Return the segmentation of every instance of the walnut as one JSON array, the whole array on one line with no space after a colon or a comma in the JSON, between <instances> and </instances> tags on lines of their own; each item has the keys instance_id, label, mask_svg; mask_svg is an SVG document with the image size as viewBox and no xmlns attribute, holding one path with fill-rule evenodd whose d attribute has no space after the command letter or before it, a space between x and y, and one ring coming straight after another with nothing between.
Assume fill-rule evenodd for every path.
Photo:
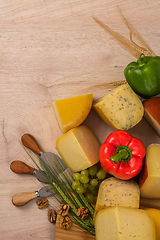
<instances>
[{"instance_id":1,"label":"walnut","mask_svg":"<svg viewBox=\"0 0 160 240\"><path fill-rule=\"evenodd\" d=\"M39 209L43 209L47 207L48 207L48 199L46 198L42 198L42 199L36 202L36 204L37 204Z\"/></svg>"},{"instance_id":2,"label":"walnut","mask_svg":"<svg viewBox=\"0 0 160 240\"><path fill-rule=\"evenodd\" d=\"M79 208L77 212L77 216L81 218L82 220L86 219L89 215L89 210L87 208L83 207L82 207L80 208Z\"/></svg>"},{"instance_id":3,"label":"walnut","mask_svg":"<svg viewBox=\"0 0 160 240\"><path fill-rule=\"evenodd\" d=\"M60 214L62 216L66 216L68 214L70 206L67 204L60 204L59 208L58 209L58 214Z\"/></svg>"},{"instance_id":4,"label":"walnut","mask_svg":"<svg viewBox=\"0 0 160 240\"><path fill-rule=\"evenodd\" d=\"M57 214L55 210L53 209L48 209L48 221L52 223L55 223L56 222Z\"/></svg>"},{"instance_id":5,"label":"walnut","mask_svg":"<svg viewBox=\"0 0 160 240\"><path fill-rule=\"evenodd\" d=\"M64 216L66 217L62 217L60 221L60 227L64 229L67 229L71 227L72 223L72 222L69 216Z\"/></svg>"}]
</instances>

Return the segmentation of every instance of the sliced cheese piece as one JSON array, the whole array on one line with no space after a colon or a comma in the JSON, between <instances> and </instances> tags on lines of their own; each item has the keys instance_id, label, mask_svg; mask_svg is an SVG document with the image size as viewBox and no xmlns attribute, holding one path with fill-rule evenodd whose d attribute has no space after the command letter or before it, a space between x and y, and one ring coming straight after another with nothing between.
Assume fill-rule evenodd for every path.
<instances>
[{"instance_id":1,"label":"sliced cheese piece","mask_svg":"<svg viewBox=\"0 0 160 240\"><path fill-rule=\"evenodd\" d=\"M140 195L140 191L139 186L134 180L129 180L127 181L118 179L114 177L110 177L102 181L99 188L96 204L94 218L98 211L99 211L108 207L117 206L139 208Z\"/></svg>"},{"instance_id":2,"label":"sliced cheese piece","mask_svg":"<svg viewBox=\"0 0 160 240\"><path fill-rule=\"evenodd\" d=\"M157 144L153 143L148 146L146 150L146 156L144 162L143 168L140 174L139 184L140 186L140 193L141 197L146 198L160 198L160 144Z\"/></svg>"},{"instance_id":3,"label":"sliced cheese piece","mask_svg":"<svg viewBox=\"0 0 160 240\"><path fill-rule=\"evenodd\" d=\"M92 105L93 98L93 94L87 94L85 95L77 96L75 97L58 100L53 102L52 105L55 113L56 119L57 117L58 124L62 132L63 133L64 133L75 127L79 126L85 120L89 113L91 109Z\"/></svg>"},{"instance_id":4,"label":"sliced cheese piece","mask_svg":"<svg viewBox=\"0 0 160 240\"><path fill-rule=\"evenodd\" d=\"M156 97L148 99L143 102L144 110L144 116L145 118L152 127L160 137L160 97Z\"/></svg>"},{"instance_id":5,"label":"sliced cheese piece","mask_svg":"<svg viewBox=\"0 0 160 240\"><path fill-rule=\"evenodd\" d=\"M156 239L155 232L155 228L154 223L151 217L145 210L139 209L120 207L111 207L102 210L97 213L95 221L95 226L96 240L129 240L133 239L144 240L154 240Z\"/></svg>"},{"instance_id":6,"label":"sliced cheese piece","mask_svg":"<svg viewBox=\"0 0 160 240\"><path fill-rule=\"evenodd\" d=\"M153 220L155 225L156 235L156 240L160 240L160 211L159 209L151 208L146 208L143 210L145 210L149 213Z\"/></svg>"},{"instance_id":7,"label":"sliced cheese piece","mask_svg":"<svg viewBox=\"0 0 160 240\"><path fill-rule=\"evenodd\" d=\"M96 137L89 127L85 126L86 125L82 125L78 127L71 130L64 134L57 140L56 145L58 152L65 163L72 171L77 172L87 168L95 164L99 161L99 152L100 144Z\"/></svg>"},{"instance_id":8,"label":"sliced cheese piece","mask_svg":"<svg viewBox=\"0 0 160 240\"><path fill-rule=\"evenodd\" d=\"M127 130L131 128L140 122L142 118L144 113L144 109L141 101L140 100L128 84L124 84L120 86L111 91L101 98L95 102L93 104L93 108L98 114L102 119L107 124L116 129L121 130Z\"/></svg>"}]
</instances>

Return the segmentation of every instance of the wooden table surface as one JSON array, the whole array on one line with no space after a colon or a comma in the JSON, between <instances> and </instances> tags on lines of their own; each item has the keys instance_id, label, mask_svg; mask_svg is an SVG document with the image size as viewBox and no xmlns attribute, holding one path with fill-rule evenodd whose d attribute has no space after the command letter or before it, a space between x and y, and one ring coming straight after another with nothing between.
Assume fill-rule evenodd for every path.
<instances>
[{"instance_id":1,"label":"wooden table surface","mask_svg":"<svg viewBox=\"0 0 160 240\"><path fill-rule=\"evenodd\" d=\"M160 49L159 45L160 39L160 2L156 0L73 0L27 0L23 1L17 0L0 0L0 7L0 124L0 240L34 240L39 239L50 240L55 238L55 225L50 223L47 219L47 209L39 210L34 199L23 207L14 207L11 200L15 193L38 190L41 185L34 177L15 174L10 169L11 162L15 160L22 160L28 164L33 165L23 148L21 144L21 136L25 133L29 133L35 136L43 150L57 153L55 147L57 138L61 136L51 104L54 100L85 93L81 89L97 84L124 79L123 70L128 63L135 59L118 45L115 40L96 24L91 16L95 16L116 31L129 38L129 32L122 21L117 8L118 5L123 14L136 29L156 54L160 56ZM160 142L159 138L144 118L138 125L129 131L144 142L145 146L153 142ZM89 125L102 143L109 132L114 131L103 123L92 110L85 123ZM94 100L105 94L107 90L103 88L93 89ZM48 200L54 205L53 199ZM65 239L70 239L67 233Z\"/></svg>"}]
</instances>

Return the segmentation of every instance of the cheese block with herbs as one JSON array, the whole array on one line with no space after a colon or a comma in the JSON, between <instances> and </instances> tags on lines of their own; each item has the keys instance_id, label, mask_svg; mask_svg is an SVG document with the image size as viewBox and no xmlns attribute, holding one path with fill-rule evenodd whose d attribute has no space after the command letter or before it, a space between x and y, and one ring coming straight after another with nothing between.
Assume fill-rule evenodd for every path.
<instances>
[{"instance_id":1,"label":"cheese block with herbs","mask_svg":"<svg viewBox=\"0 0 160 240\"><path fill-rule=\"evenodd\" d=\"M140 190L141 197L146 198L160 198L160 144L152 143L146 149L146 156L144 162L143 168L140 174L139 182Z\"/></svg>"},{"instance_id":2,"label":"cheese block with herbs","mask_svg":"<svg viewBox=\"0 0 160 240\"><path fill-rule=\"evenodd\" d=\"M110 177L102 181L99 188L96 204L95 209L94 219L98 211L99 211L108 207L117 206L139 208L140 195L140 191L139 186L134 180L130 180L126 181L127 180L121 180L114 177Z\"/></svg>"},{"instance_id":3,"label":"cheese block with herbs","mask_svg":"<svg viewBox=\"0 0 160 240\"><path fill-rule=\"evenodd\" d=\"M156 240L155 231L155 226L153 220L149 214L144 210L131 208L121 207L115 206L117 207L112 207L104 209L98 212L95 219L95 226L96 240L129 240L133 239L146 240Z\"/></svg>"},{"instance_id":4,"label":"cheese block with herbs","mask_svg":"<svg viewBox=\"0 0 160 240\"><path fill-rule=\"evenodd\" d=\"M95 102L93 104L93 108L98 114L102 119L107 124L116 129L121 130L127 130L131 128L140 122L142 118L144 113L144 109L141 101L140 100L128 84L124 84L120 86L111 91L101 98Z\"/></svg>"},{"instance_id":5,"label":"cheese block with herbs","mask_svg":"<svg viewBox=\"0 0 160 240\"><path fill-rule=\"evenodd\" d=\"M160 209L150 208L145 208L144 210L148 212L152 218L154 222L155 226L156 234L156 240L160 240Z\"/></svg>"},{"instance_id":6,"label":"cheese block with herbs","mask_svg":"<svg viewBox=\"0 0 160 240\"><path fill-rule=\"evenodd\" d=\"M160 137L160 97L156 97L148 99L143 102L144 110L144 116L145 118L152 127Z\"/></svg>"},{"instance_id":7,"label":"cheese block with herbs","mask_svg":"<svg viewBox=\"0 0 160 240\"><path fill-rule=\"evenodd\" d=\"M62 132L63 134L71 129L76 127L83 123L84 119L85 120L89 113L91 109L93 100L93 94L85 94L87 95L82 95L70 98L62 99L55 101L52 104L55 114L58 124Z\"/></svg>"},{"instance_id":8,"label":"cheese block with herbs","mask_svg":"<svg viewBox=\"0 0 160 240\"><path fill-rule=\"evenodd\" d=\"M99 162L99 154L100 144L96 137L90 128L85 125L82 125L78 127L73 129L64 134L57 140L56 145L58 152L65 163L72 171L77 172L87 168Z\"/></svg>"}]
</instances>

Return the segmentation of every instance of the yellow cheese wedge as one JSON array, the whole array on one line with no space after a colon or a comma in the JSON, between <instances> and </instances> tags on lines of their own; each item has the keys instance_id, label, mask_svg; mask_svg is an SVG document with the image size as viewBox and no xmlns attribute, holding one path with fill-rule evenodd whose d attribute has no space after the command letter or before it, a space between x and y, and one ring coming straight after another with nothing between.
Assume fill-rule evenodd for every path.
<instances>
[{"instance_id":1,"label":"yellow cheese wedge","mask_svg":"<svg viewBox=\"0 0 160 240\"><path fill-rule=\"evenodd\" d=\"M101 182L98 193L95 209L94 220L97 213L97 212L108 207L117 206L139 208L140 195L140 191L139 186L134 180L129 180L127 181L118 179L114 177L111 177L106 179Z\"/></svg>"},{"instance_id":2,"label":"yellow cheese wedge","mask_svg":"<svg viewBox=\"0 0 160 240\"><path fill-rule=\"evenodd\" d=\"M146 198L160 198L160 144L155 144L153 143L148 146L146 150L146 156L144 162L143 168L140 174L140 178L139 182L140 188L140 193L141 197Z\"/></svg>"},{"instance_id":3,"label":"yellow cheese wedge","mask_svg":"<svg viewBox=\"0 0 160 240\"><path fill-rule=\"evenodd\" d=\"M153 220L155 225L156 235L156 240L160 240L160 210L158 209L150 208L146 208L143 210L145 210L149 213Z\"/></svg>"},{"instance_id":4,"label":"yellow cheese wedge","mask_svg":"<svg viewBox=\"0 0 160 240\"><path fill-rule=\"evenodd\" d=\"M95 220L95 226L96 240L129 240L133 239L146 240L154 240L156 239L155 232L155 228L154 223L151 217L145 210L139 209L130 208L122 207L112 207L101 210L97 214Z\"/></svg>"},{"instance_id":5,"label":"yellow cheese wedge","mask_svg":"<svg viewBox=\"0 0 160 240\"><path fill-rule=\"evenodd\" d=\"M52 104L58 124L62 132L63 133L67 132L67 131L80 125L85 120L89 113L91 109L93 100L93 94L87 94L85 95L77 96L75 97L58 100L53 102Z\"/></svg>"},{"instance_id":6,"label":"yellow cheese wedge","mask_svg":"<svg viewBox=\"0 0 160 240\"><path fill-rule=\"evenodd\" d=\"M102 119L107 124L116 129L121 130L127 130L131 128L140 122L142 118L144 113L144 109L141 101L140 100L128 84L124 84L120 86L111 91L101 98L95 102L93 104L93 108L98 114Z\"/></svg>"},{"instance_id":7,"label":"yellow cheese wedge","mask_svg":"<svg viewBox=\"0 0 160 240\"><path fill-rule=\"evenodd\" d=\"M99 152L100 144L96 137L89 127L85 126L86 125L82 125L78 127L73 129L64 134L57 140L56 145L58 152L65 163L72 171L77 172L87 168L95 164L99 161Z\"/></svg>"}]
</instances>

